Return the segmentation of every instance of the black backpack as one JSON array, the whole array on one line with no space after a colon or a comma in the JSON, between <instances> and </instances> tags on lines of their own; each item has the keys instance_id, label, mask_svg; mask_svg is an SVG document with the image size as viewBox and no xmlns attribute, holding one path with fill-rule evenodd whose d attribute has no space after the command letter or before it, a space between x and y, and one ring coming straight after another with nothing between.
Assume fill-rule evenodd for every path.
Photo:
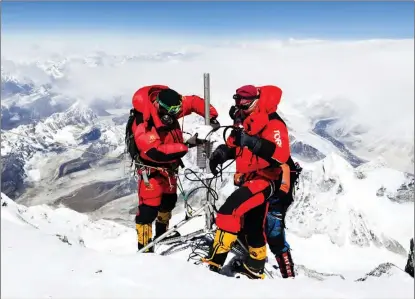
<instances>
[{"instance_id":1,"label":"black backpack","mask_svg":"<svg viewBox=\"0 0 415 299\"><path fill-rule=\"evenodd\" d=\"M125 136L125 144L127 152L129 153L132 160L132 163L137 159L139 155L139 151L137 147L134 139L134 135L132 129L133 122L136 121L137 112L134 108L130 110L130 114L126 125Z\"/></svg>"},{"instance_id":2,"label":"black backpack","mask_svg":"<svg viewBox=\"0 0 415 299\"><path fill-rule=\"evenodd\" d=\"M290 168L290 188L288 193L287 195L291 203L294 199L295 193L295 189L298 189L299 178L302 171L302 169L299 163L298 162L294 162L291 155L286 163Z\"/></svg>"}]
</instances>

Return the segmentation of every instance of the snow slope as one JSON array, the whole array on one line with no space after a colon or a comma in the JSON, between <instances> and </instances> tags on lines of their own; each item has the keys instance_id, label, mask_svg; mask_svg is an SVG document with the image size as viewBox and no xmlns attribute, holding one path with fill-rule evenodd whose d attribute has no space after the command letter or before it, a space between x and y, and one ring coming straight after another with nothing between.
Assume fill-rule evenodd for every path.
<instances>
[{"instance_id":1,"label":"snow slope","mask_svg":"<svg viewBox=\"0 0 415 299\"><path fill-rule=\"evenodd\" d=\"M1 225L2 283L1 298L167 298L222 298L225 293L227 298L413 298L413 279L397 267L391 266L378 277L371 275L365 278L362 272L363 281L359 281L330 277L322 281L300 273L295 280L269 279L262 281L240 280L215 274L209 271L203 266L196 266L178 257L149 254L137 255L134 251L134 230L109 221L100 220L96 222L90 220L86 216L64 208L55 210L45 206L32 207L28 208L17 204L2 194ZM24 287L20 286L23 280Z\"/></svg>"}]
</instances>

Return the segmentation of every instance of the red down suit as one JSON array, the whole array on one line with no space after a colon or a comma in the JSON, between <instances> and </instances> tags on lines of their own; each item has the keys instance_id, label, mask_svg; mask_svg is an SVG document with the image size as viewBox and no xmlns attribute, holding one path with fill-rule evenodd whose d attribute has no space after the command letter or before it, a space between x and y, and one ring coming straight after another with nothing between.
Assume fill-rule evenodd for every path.
<instances>
[{"instance_id":1,"label":"red down suit","mask_svg":"<svg viewBox=\"0 0 415 299\"><path fill-rule=\"evenodd\" d=\"M242 242L248 245L249 255L243 265L241 273L246 272L251 277L264 277L258 274L264 269L266 254L266 246L265 223L269 205L268 200L274 193L281 183L282 171L281 166L290 158L290 149L288 132L285 123L276 112L281 99L282 91L276 86L259 86L259 98L255 108L243 121L243 134L247 134L257 141L254 149L244 146L238 141L238 130L233 130L220 151L225 152L223 160L235 159L236 165L236 172L234 176L234 184L240 187L232 193L218 211L216 219L217 230L213 244L208 256L204 261L209 263L212 270L216 271L224 264L228 252L236 241L238 235L243 238Z\"/></svg>"},{"instance_id":2,"label":"red down suit","mask_svg":"<svg viewBox=\"0 0 415 299\"><path fill-rule=\"evenodd\" d=\"M132 126L135 142L139 151L139 157L143 163L152 167L146 169L150 184L145 184L143 180L139 180L138 191L139 205L136 217L136 225L138 236L139 248L146 245L152 236L152 223L157 217L156 226L156 237L167 230L172 211L177 203L177 187L175 171L178 167L181 158L187 153L188 149L184 143L182 130L176 117L170 126L164 126L159 117L155 103L159 91L170 88L164 85L152 85L143 87L136 91L131 102L136 112L136 119ZM182 96L182 107L177 118L181 118L194 112L204 117L204 99L195 95ZM214 107L210 105L210 117L215 118L219 115Z\"/></svg>"},{"instance_id":3,"label":"red down suit","mask_svg":"<svg viewBox=\"0 0 415 299\"><path fill-rule=\"evenodd\" d=\"M235 184L241 187L239 190L247 188L254 195L245 201L240 201L236 207L236 201L228 200L226 206L233 202L229 211L222 213L219 211L216 222L218 227L230 232L237 232L241 229L240 221L241 217L249 210L261 204L270 196L269 192L275 191L273 183L280 178L282 172L281 165L285 163L290 156L290 145L287 127L283 121L276 112L282 93L281 89L275 86L258 87L260 91L260 97L256 108L243 122L243 129L246 134L253 136L258 136L262 141L261 147L254 153L250 148L235 145L235 138L233 132L228 138L226 144L230 149L229 151L231 158L236 158L236 172L234 178Z\"/></svg>"}]
</instances>

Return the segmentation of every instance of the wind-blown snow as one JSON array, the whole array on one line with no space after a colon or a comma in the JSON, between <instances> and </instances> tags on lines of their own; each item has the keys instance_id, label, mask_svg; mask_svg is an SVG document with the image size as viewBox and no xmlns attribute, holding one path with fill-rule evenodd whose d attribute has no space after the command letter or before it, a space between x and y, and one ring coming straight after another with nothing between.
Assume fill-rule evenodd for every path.
<instances>
[{"instance_id":1,"label":"wind-blown snow","mask_svg":"<svg viewBox=\"0 0 415 299\"><path fill-rule=\"evenodd\" d=\"M263 281L239 280L218 275L209 271L204 266L195 266L179 257L145 254L139 255L133 252L135 231L112 222L101 220L94 222L87 217L65 208L55 210L42 206L28 208L16 204L2 193L1 226L2 241L1 245L2 261L1 294L2 298L37 298L41 297L58 298L62 297L81 298L204 298L221 297L225 293L227 298L388 298L413 298L413 279L398 268L391 269L386 276L372 277L362 282L346 279L328 279L318 282L303 274L299 274L295 280L267 279ZM319 241L320 247L315 254L328 257L334 253L331 251L323 252L323 243ZM317 250L312 247L300 254L311 257L311 251ZM25 286L21 288L21 281L25 281ZM326 259L327 264L332 261Z\"/></svg>"}]
</instances>

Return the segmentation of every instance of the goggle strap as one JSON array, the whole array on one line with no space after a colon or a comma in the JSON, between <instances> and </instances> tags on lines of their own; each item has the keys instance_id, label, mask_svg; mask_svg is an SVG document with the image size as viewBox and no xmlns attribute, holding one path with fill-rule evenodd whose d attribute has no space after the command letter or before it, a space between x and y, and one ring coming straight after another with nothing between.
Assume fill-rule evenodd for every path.
<instances>
[{"instance_id":1,"label":"goggle strap","mask_svg":"<svg viewBox=\"0 0 415 299\"><path fill-rule=\"evenodd\" d=\"M255 96L247 97L243 97L237 94L236 93L233 97L234 100L254 100L259 99L259 95Z\"/></svg>"}]
</instances>

